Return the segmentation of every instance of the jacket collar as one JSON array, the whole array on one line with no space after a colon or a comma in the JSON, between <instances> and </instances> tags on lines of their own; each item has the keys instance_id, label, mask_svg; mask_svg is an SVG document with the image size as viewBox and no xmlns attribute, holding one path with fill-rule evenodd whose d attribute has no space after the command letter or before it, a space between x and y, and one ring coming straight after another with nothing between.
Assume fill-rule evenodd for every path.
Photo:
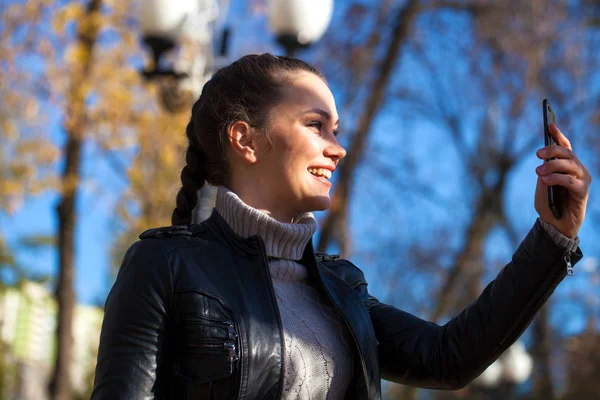
<instances>
[{"instance_id":1,"label":"jacket collar","mask_svg":"<svg viewBox=\"0 0 600 400\"><path fill-rule=\"evenodd\" d=\"M261 253L260 239L258 235L253 235L246 238L242 237L236 233L218 213L214 207L211 214L211 215L200 224L213 234L217 240L223 243L233 251L239 255L256 255Z\"/></svg>"}]
</instances>

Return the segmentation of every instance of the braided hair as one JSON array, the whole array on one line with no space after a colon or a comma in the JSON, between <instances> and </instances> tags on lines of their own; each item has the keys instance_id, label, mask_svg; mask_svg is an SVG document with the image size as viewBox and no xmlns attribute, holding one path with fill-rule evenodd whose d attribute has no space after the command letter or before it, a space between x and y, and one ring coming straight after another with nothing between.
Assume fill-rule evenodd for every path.
<instances>
[{"instance_id":1,"label":"braided hair","mask_svg":"<svg viewBox=\"0 0 600 400\"><path fill-rule=\"evenodd\" d=\"M268 122L269 111L281 98L281 87L294 78L294 73L303 71L312 73L325 80L322 74L313 66L295 58L265 54L244 56L230 65L221 69L204 85L201 95L192 108L190 121L187 126L186 131L188 146L186 153L186 166L182 169L180 177L182 186L176 197L176 206L172 215L172 225L185 225L191 223L193 210L198 202L198 191L207 183L216 186L226 185L228 179L227 148L228 140L227 133L230 126L237 121L244 121L254 128L265 130Z\"/></svg>"}]
</instances>

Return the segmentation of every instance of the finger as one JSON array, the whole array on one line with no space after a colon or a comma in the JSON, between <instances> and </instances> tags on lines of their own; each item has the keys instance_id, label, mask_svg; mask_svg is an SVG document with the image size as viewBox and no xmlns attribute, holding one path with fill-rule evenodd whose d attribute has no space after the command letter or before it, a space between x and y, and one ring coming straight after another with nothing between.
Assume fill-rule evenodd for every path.
<instances>
[{"instance_id":1,"label":"finger","mask_svg":"<svg viewBox=\"0 0 600 400\"><path fill-rule=\"evenodd\" d=\"M541 165L536 168L536 173L541 176L548 175L554 173L568 174L580 179L584 178L586 176L586 172L581 164L576 161L572 159L557 159L553 160L550 160Z\"/></svg>"},{"instance_id":2,"label":"finger","mask_svg":"<svg viewBox=\"0 0 600 400\"><path fill-rule=\"evenodd\" d=\"M572 150L571 144L570 142L562 132L553 124L549 125L549 131L552 136L557 144L561 146L570 150Z\"/></svg>"},{"instance_id":3,"label":"finger","mask_svg":"<svg viewBox=\"0 0 600 400\"><path fill-rule=\"evenodd\" d=\"M567 148L556 145L550 145L540 149L536 153L537 157L541 159L548 160L554 158L567 159L571 159L578 160L577 156L573 152L573 151Z\"/></svg>"},{"instance_id":4,"label":"finger","mask_svg":"<svg viewBox=\"0 0 600 400\"><path fill-rule=\"evenodd\" d=\"M570 175L563 174L557 173L541 176L541 181L547 186L552 186L556 185L564 187L571 193L584 194L586 189L586 185L583 181L576 178Z\"/></svg>"}]
</instances>

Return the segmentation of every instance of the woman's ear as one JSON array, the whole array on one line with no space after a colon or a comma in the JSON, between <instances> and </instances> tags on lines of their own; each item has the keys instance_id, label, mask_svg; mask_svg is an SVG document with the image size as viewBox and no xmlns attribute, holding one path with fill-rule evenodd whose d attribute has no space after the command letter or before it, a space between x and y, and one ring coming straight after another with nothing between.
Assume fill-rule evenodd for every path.
<instances>
[{"instance_id":1,"label":"woman's ear","mask_svg":"<svg viewBox=\"0 0 600 400\"><path fill-rule=\"evenodd\" d=\"M236 157L249 163L255 163L257 160L257 154L256 131L248 123L241 121L237 121L230 125L228 132L228 140L231 146L231 148Z\"/></svg>"}]
</instances>

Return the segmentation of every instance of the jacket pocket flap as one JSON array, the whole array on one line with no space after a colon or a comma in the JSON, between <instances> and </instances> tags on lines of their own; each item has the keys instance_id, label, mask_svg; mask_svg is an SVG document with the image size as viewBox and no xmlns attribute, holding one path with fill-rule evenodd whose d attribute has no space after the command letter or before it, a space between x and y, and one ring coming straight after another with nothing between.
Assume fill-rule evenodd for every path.
<instances>
[{"instance_id":1,"label":"jacket pocket flap","mask_svg":"<svg viewBox=\"0 0 600 400\"><path fill-rule=\"evenodd\" d=\"M186 355L184 355L180 361L174 365L174 374L180 378L190 383L197 384L203 384L208 382L225 378L232 375L234 363L236 359L232 358L231 351L226 348L200 348L191 348Z\"/></svg>"}]
</instances>

